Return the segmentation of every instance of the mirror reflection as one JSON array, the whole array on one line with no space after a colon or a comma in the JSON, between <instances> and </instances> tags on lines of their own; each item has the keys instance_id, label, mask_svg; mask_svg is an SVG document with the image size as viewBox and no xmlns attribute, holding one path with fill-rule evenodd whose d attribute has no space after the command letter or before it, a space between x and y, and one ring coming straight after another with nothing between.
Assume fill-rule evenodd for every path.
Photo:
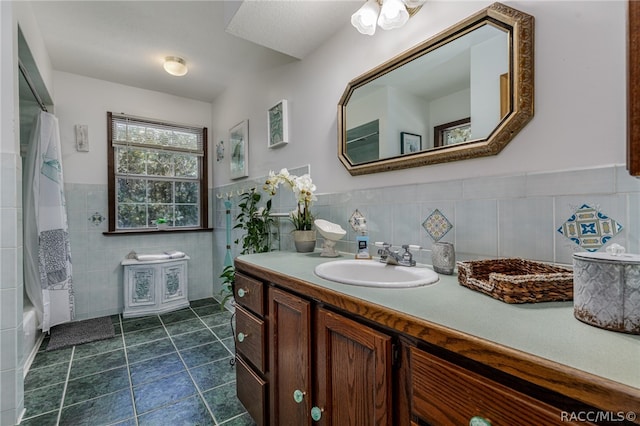
<instances>
[{"instance_id":1,"label":"mirror reflection","mask_svg":"<svg viewBox=\"0 0 640 426\"><path fill-rule=\"evenodd\" d=\"M352 175L362 174L497 154L533 116L533 17L499 3L494 4L408 51L349 82L338 106L339 158Z\"/></svg>"},{"instance_id":2,"label":"mirror reflection","mask_svg":"<svg viewBox=\"0 0 640 426\"><path fill-rule=\"evenodd\" d=\"M475 139L486 139L508 110L508 98L503 92L507 87L501 88L500 80L508 75L509 67L508 32L491 24L484 24L462 36L354 90L346 108L347 155L352 163L356 164L466 142Z\"/></svg>"}]
</instances>

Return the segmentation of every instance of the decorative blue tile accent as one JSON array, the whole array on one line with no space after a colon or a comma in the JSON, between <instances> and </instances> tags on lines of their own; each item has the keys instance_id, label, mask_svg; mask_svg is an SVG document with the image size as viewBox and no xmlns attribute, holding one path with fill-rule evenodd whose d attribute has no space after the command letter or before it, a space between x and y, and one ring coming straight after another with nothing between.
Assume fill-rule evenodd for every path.
<instances>
[{"instance_id":1,"label":"decorative blue tile accent","mask_svg":"<svg viewBox=\"0 0 640 426\"><path fill-rule=\"evenodd\" d=\"M422 224L422 225L430 237L436 242L437 242L453 228L453 226L447 218L436 208L427 218Z\"/></svg>"},{"instance_id":2,"label":"decorative blue tile accent","mask_svg":"<svg viewBox=\"0 0 640 426\"><path fill-rule=\"evenodd\" d=\"M596 208L584 204L560 227L557 231L587 251L594 252L598 250L623 229L622 225L601 212Z\"/></svg>"},{"instance_id":3,"label":"decorative blue tile accent","mask_svg":"<svg viewBox=\"0 0 640 426\"><path fill-rule=\"evenodd\" d=\"M96 212L90 216L88 220L95 226L99 226L102 222L106 220L106 219L103 215L98 212Z\"/></svg>"}]
</instances>

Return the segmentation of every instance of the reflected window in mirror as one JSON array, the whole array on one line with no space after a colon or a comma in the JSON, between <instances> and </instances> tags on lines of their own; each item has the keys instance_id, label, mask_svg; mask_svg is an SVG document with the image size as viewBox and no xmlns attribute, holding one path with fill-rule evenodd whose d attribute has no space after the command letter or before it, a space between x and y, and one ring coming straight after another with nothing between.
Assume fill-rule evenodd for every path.
<instances>
[{"instance_id":1,"label":"reflected window in mirror","mask_svg":"<svg viewBox=\"0 0 640 426\"><path fill-rule=\"evenodd\" d=\"M471 117L462 119L434 127L434 147L440 147L472 141L471 121Z\"/></svg>"}]
</instances>

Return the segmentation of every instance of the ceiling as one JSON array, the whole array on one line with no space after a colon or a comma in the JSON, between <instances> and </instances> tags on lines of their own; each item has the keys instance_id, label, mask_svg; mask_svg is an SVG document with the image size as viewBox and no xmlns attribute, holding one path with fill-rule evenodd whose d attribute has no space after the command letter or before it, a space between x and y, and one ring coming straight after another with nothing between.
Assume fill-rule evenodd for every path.
<instances>
[{"instance_id":1,"label":"ceiling","mask_svg":"<svg viewBox=\"0 0 640 426\"><path fill-rule=\"evenodd\" d=\"M235 80L247 74L268 70L303 58L335 33L349 24L351 15L362 5L363 0L305 0L187 1L49 1L30 1L54 69L89 77L207 102L211 102ZM179 56L186 60L190 72L184 77L175 77L168 74L161 68L165 56Z\"/></svg>"}]
</instances>

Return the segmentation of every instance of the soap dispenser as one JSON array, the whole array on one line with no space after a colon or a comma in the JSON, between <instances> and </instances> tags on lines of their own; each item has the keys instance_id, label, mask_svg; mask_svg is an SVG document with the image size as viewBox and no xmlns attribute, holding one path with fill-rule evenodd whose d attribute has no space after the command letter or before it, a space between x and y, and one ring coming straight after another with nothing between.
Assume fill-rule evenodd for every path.
<instances>
[{"instance_id":1,"label":"soap dispenser","mask_svg":"<svg viewBox=\"0 0 640 426\"><path fill-rule=\"evenodd\" d=\"M356 224L356 231L358 235L356 236L357 250L355 257L357 259L371 259L372 257L369 251L369 237L367 231L366 221L365 217L355 218Z\"/></svg>"}]
</instances>

